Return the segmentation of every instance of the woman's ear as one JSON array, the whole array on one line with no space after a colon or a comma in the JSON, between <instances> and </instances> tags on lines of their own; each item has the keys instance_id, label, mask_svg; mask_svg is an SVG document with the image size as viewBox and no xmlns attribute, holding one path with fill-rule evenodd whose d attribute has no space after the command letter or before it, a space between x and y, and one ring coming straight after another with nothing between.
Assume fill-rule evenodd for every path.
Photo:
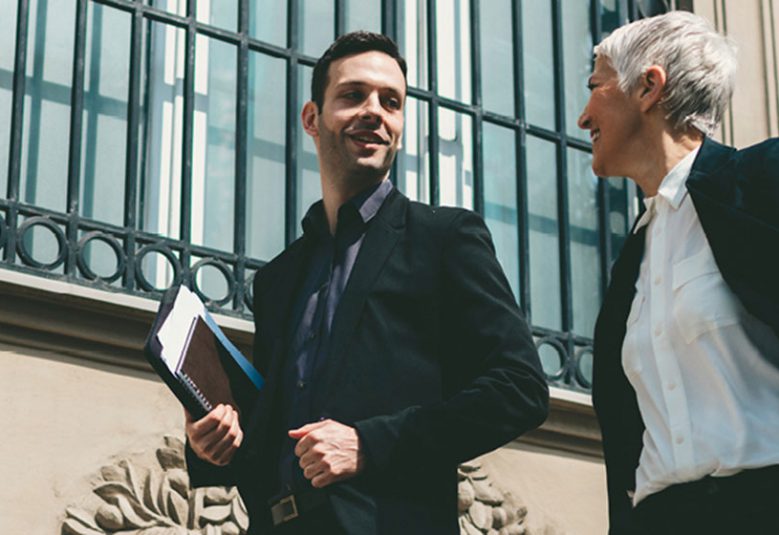
<instances>
[{"instance_id":1,"label":"woman's ear","mask_svg":"<svg viewBox=\"0 0 779 535\"><path fill-rule=\"evenodd\" d=\"M651 65L640 78L640 94L639 92L640 106L642 111L648 111L658 103L663 97L667 77L665 69L658 65Z\"/></svg>"}]
</instances>

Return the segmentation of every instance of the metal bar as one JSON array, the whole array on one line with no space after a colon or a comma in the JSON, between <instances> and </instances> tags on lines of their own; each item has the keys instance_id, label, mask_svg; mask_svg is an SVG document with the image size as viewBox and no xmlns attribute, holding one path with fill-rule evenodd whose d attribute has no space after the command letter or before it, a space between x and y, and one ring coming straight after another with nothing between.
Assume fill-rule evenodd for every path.
<instances>
[{"instance_id":1,"label":"metal bar","mask_svg":"<svg viewBox=\"0 0 779 535\"><path fill-rule=\"evenodd\" d=\"M398 37L397 36L396 13L394 3L392 0L381 0L381 10L382 14L381 19L381 30L383 34L388 36L392 39L397 42Z\"/></svg>"},{"instance_id":2,"label":"metal bar","mask_svg":"<svg viewBox=\"0 0 779 535\"><path fill-rule=\"evenodd\" d=\"M335 0L334 32L336 37L344 34L346 26L346 0Z\"/></svg>"},{"instance_id":3,"label":"metal bar","mask_svg":"<svg viewBox=\"0 0 779 535\"><path fill-rule=\"evenodd\" d=\"M430 204L434 206L439 205L439 142L438 119L438 107L439 99L437 95L437 40L436 17L436 0L427 0L428 18L427 22L428 30L428 49L429 59L428 66L429 70L428 75L429 80L430 102L429 108L430 134L429 146L430 154L430 200Z\"/></svg>"},{"instance_id":4,"label":"metal bar","mask_svg":"<svg viewBox=\"0 0 779 535\"><path fill-rule=\"evenodd\" d=\"M517 133L515 143L516 168L518 172L517 197L516 201L518 212L517 230L519 255L519 289L520 305L528 319L531 320L530 278L529 245L529 217L527 197L528 186L527 182L526 153L526 143L524 89L524 73L523 50L521 42L522 30L522 5L521 0L512 0L514 71L515 112L522 127Z\"/></svg>"},{"instance_id":5,"label":"metal bar","mask_svg":"<svg viewBox=\"0 0 779 535\"><path fill-rule=\"evenodd\" d=\"M65 274L70 275L75 275L78 233L79 197L82 131L84 95L84 76L85 60L87 0L77 0L71 97L70 136L67 194L67 211L70 217L67 226L68 253L65 265Z\"/></svg>"},{"instance_id":6,"label":"metal bar","mask_svg":"<svg viewBox=\"0 0 779 535\"><path fill-rule=\"evenodd\" d=\"M247 203L247 150L248 112L249 54L248 45L249 17L249 0L239 0L238 28L242 38L241 43L237 51L238 74L237 79L236 133L235 170L234 231L234 251L239 259L234 269L236 284L236 293L233 299L233 308L240 311L243 307L244 287L244 260L246 253Z\"/></svg>"},{"instance_id":7,"label":"metal bar","mask_svg":"<svg viewBox=\"0 0 779 535\"><path fill-rule=\"evenodd\" d=\"M125 166L124 211L124 224L127 230L124 246L126 261L125 271L122 282L123 287L128 290L133 290L135 282L135 235L133 231L137 229L138 175L140 107L140 90L142 41L143 33L143 17L141 9L137 8L132 14L128 98L127 127L126 131L127 147Z\"/></svg>"},{"instance_id":8,"label":"metal bar","mask_svg":"<svg viewBox=\"0 0 779 535\"><path fill-rule=\"evenodd\" d=\"M477 111L474 117L473 125L474 185L474 210L484 216L484 190L483 125L481 112L483 108L481 85L481 65L480 0L472 0L470 4L471 36L471 81L473 102Z\"/></svg>"},{"instance_id":9,"label":"metal bar","mask_svg":"<svg viewBox=\"0 0 779 535\"><path fill-rule=\"evenodd\" d=\"M297 98L298 82L298 59L295 55L288 58L287 69L287 90L285 158L286 168L286 192L285 243L290 244L295 238L298 217L297 210L297 200L298 190L297 186L298 176L297 139L299 126L297 113L300 105ZM298 0L288 0L288 46L290 50L297 50L298 46L298 34L297 36L299 14L298 7Z\"/></svg>"},{"instance_id":10,"label":"metal bar","mask_svg":"<svg viewBox=\"0 0 779 535\"><path fill-rule=\"evenodd\" d=\"M565 110L565 79L563 65L563 38L562 17L563 13L561 0L553 0L553 45L555 79L556 122L560 135L560 141L557 145L557 157L558 179L557 185L558 203L559 252L560 256L560 281L562 316L562 331L569 334L573 328L573 318L570 246L570 232L569 225L567 183L568 179L567 158L567 130ZM570 336L565 336L565 343L567 357L564 365L565 371L562 381L570 385L573 348Z\"/></svg>"},{"instance_id":11,"label":"metal bar","mask_svg":"<svg viewBox=\"0 0 779 535\"><path fill-rule=\"evenodd\" d=\"M183 109L182 156L180 236L181 240L187 244L191 242L192 186L193 134L195 100L195 72L196 34L195 16L196 0L187 0L187 18L188 22L185 40L185 67L183 88ZM182 252L181 260L182 270L182 281L190 282L190 251L187 246Z\"/></svg>"}]
</instances>

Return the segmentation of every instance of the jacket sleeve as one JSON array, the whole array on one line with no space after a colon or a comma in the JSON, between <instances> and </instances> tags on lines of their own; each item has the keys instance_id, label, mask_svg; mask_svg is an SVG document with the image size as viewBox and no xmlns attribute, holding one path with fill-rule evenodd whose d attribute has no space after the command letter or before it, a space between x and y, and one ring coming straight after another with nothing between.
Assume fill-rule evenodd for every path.
<instances>
[{"instance_id":1,"label":"jacket sleeve","mask_svg":"<svg viewBox=\"0 0 779 535\"><path fill-rule=\"evenodd\" d=\"M531 333L517 306L505 276L496 258L489 232L480 216L468 211L457 211L446 232L441 259L443 347L447 350L445 376L459 378L453 382L459 386L441 401L430 405L409 407L394 414L372 417L354 423L366 452L368 470L396 474L412 472L435 466L452 466L498 447L541 424L548 414L548 390Z\"/></svg>"}]
</instances>

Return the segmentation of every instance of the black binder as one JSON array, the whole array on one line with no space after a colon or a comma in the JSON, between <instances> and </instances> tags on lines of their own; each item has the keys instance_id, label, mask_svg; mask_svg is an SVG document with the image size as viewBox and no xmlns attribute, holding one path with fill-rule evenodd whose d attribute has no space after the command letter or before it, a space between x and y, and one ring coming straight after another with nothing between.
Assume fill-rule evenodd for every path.
<instances>
[{"instance_id":1,"label":"black binder","mask_svg":"<svg viewBox=\"0 0 779 535\"><path fill-rule=\"evenodd\" d=\"M162 357L163 348L157 335L174 307L179 290L177 285L164 294L144 347L144 354L156 372L195 419L199 419L220 403L229 404L237 409L241 418L251 409L264 380L249 362L229 341L206 311L204 315L192 319L182 353L178 357L179 364L175 370L171 370Z\"/></svg>"}]
</instances>

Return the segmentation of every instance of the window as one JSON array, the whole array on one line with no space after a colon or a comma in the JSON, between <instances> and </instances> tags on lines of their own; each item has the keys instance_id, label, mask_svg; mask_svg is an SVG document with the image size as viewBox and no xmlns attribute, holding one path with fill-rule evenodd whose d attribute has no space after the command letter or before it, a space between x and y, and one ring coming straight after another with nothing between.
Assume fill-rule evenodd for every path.
<instances>
[{"instance_id":1,"label":"window","mask_svg":"<svg viewBox=\"0 0 779 535\"><path fill-rule=\"evenodd\" d=\"M391 178L412 200L473 208L485 217L514 295L531 320L550 382L569 388L588 389L591 370L591 334L610 265L627 231L633 189L623 182L598 180L591 172L589 139L575 124L586 99L592 44L604 33L649 9L664 9L659 3L620 0L211 0L0 0L0 50L13 51L0 57L0 266L128 293L156 296L176 281L193 281L202 297L221 313L249 317L252 273L301 234L299 221L320 192L315 147L299 126L299 109L308 98L312 64L334 37L357 28L382 31L395 38L409 63L404 147L395 164Z\"/></svg>"}]
</instances>

